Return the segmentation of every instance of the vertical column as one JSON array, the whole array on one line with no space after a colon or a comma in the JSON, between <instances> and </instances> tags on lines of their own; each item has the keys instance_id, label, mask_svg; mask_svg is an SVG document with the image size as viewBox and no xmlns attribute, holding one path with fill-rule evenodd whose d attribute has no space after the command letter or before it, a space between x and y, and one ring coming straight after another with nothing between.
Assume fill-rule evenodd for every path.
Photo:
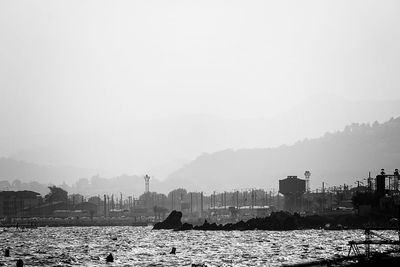
<instances>
[{"instance_id":1,"label":"vertical column","mask_svg":"<svg viewBox=\"0 0 400 267\"><path fill-rule=\"evenodd\" d=\"M192 215L193 209L193 204L192 191L190 194L190 212Z\"/></svg>"},{"instance_id":2,"label":"vertical column","mask_svg":"<svg viewBox=\"0 0 400 267\"><path fill-rule=\"evenodd\" d=\"M224 193L224 203L225 209L227 209L226 196L226 190Z\"/></svg>"},{"instance_id":3,"label":"vertical column","mask_svg":"<svg viewBox=\"0 0 400 267\"><path fill-rule=\"evenodd\" d=\"M216 197L215 199L216 194L214 190L213 202L214 200L213 206L214 204L214 209L215 211L216 203Z\"/></svg>"},{"instance_id":4,"label":"vertical column","mask_svg":"<svg viewBox=\"0 0 400 267\"><path fill-rule=\"evenodd\" d=\"M236 191L236 202L237 206L236 204L238 210L239 208L239 191Z\"/></svg>"},{"instance_id":5,"label":"vertical column","mask_svg":"<svg viewBox=\"0 0 400 267\"><path fill-rule=\"evenodd\" d=\"M107 217L107 201L105 193L104 196L104 217Z\"/></svg>"},{"instance_id":6,"label":"vertical column","mask_svg":"<svg viewBox=\"0 0 400 267\"><path fill-rule=\"evenodd\" d=\"M200 207L201 205L200 212L200 216L203 217L203 192L201 192L201 202Z\"/></svg>"}]
</instances>

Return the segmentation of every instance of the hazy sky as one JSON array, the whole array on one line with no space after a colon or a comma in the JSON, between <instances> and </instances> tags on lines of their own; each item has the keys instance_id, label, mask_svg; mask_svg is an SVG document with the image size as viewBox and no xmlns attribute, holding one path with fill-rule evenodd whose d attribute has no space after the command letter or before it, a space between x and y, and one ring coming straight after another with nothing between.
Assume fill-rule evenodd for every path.
<instances>
[{"instance_id":1,"label":"hazy sky","mask_svg":"<svg viewBox=\"0 0 400 267\"><path fill-rule=\"evenodd\" d=\"M400 109L381 107L379 115L362 118L363 110L356 112L359 105L367 109L368 103L400 99L400 1L320 1L217 1L14 1L0 1L0 107L1 137L10 140L0 155L17 154L19 150L40 148L61 150L76 146L69 152L72 159L82 148L82 142L89 145L79 162L64 160L59 162L128 172L143 171L153 166L167 164L176 160L189 160L203 152L210 152L227 147L238 147L277 145L342 127L351 119L367 121L400 115ZM296 118L289 125L296 126L307 125L307 130L288 136L283 132L257 126L264 121L285 124L285 118ZM356 115L340 113L341 105L352 108ZM322 118L328 116L329 121L321 125ZM39 142L31 136L43 136Z\"/></svg>"}]
</instances>

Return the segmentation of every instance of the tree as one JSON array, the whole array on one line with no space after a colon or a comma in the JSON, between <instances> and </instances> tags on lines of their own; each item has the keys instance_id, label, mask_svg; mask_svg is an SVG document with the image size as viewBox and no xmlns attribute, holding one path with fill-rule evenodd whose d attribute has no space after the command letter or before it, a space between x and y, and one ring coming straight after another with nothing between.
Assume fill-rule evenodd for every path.
<instances>
[{"instance_id":1,"label":"tree","mask_svg":"<svg viewBox=\"0 0 400 267\"><path fill-rule=\"evenodd\" d=\"M51 203L52 202L59 202L57 201L67 202L68 200L68 192L59 187L54 186L50 186L48 187L50 191L46 196L45 194L45 202Z\"/></svg>"}]
</instances>

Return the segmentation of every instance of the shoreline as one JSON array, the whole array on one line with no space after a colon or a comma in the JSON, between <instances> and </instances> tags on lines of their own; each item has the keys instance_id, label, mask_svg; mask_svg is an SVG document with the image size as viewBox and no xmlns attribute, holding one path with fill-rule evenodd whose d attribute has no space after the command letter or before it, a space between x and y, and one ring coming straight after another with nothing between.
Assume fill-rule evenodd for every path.
<instances>
[{"instance_id":1,"label":"shoreline","mask_svg":"<svg viewBox=\"0 0 400 267\"><path fill-rule=\"evenodd\" d=\"M155 224L153 230L168 229L176 231L201 230L208 231L236 231L257 230L278 231L320 229L331 230L351 230L362 229L369 227L398 230L399 228L398 223L389 222L388 216L378 215L363 217L356 215L323 216L319 215L302 216L281 211L271 213L269 217L253 218L246 221L241 221L234 223L218 224L214 222L210 224L206 219L202 225L195 225L185 222L186 223L181 223L182 213L177 211L172 211L164 221Z\"/></svg>"}]
</instances>

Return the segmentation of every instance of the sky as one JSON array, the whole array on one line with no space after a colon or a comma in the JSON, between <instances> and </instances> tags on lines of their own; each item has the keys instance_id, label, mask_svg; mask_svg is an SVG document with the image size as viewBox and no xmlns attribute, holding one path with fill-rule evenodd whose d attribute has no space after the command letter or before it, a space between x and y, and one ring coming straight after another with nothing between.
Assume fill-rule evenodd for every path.
<instances>
[{"instance_id":1,"label":"sky","mask_svg":"<svg viewBox=\"0 0 400 267\"><path fill-rule=\"evenodd\" d=\"M232 148L277 146L320 135L327 131L341 130L347 123L380 121L399 116L400 84L400 1L241 1L235 0L165 1L0 1L0 155L49 164L67 164L109 171L113 174L154 172L163 180L168 172L203 153Z\"/></svg>"}]
</instances>

